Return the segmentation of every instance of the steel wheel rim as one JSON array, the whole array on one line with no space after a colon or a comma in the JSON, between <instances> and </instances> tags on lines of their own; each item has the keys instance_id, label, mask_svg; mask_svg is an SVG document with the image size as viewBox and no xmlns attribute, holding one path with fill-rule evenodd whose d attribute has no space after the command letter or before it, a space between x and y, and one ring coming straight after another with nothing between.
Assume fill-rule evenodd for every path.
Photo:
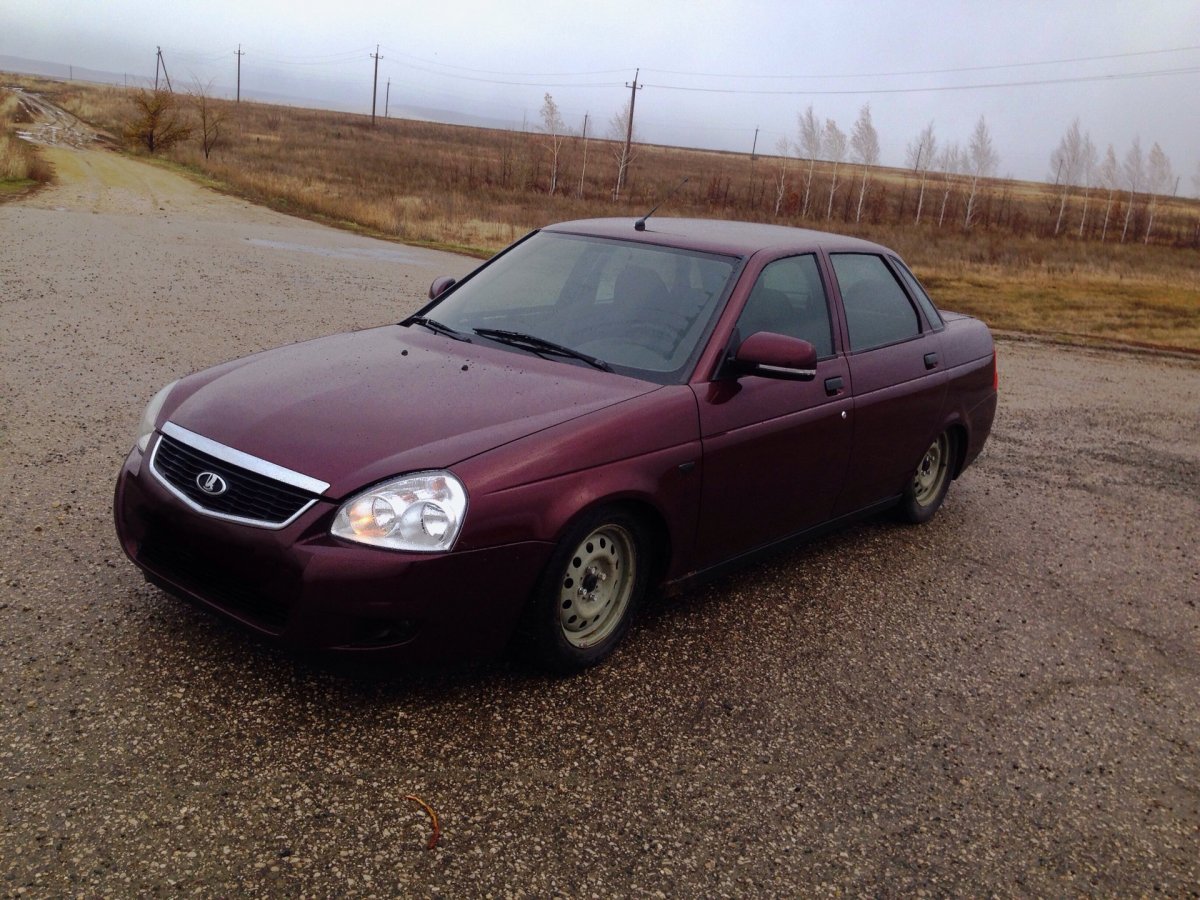
<instances>
[{"instance_id":1,"label":"steel wheel rim","mask_svg":"<svg viewBox=\"0 0 1200 900\"><path fill-rule=\"evenodd\" d=\"M930 445L917 468L913 479L914 499L919 506L927 506L938 497L948 476L949 448L949 438L944 432Z\"/></svg>"},{"instance_id":2,"label":"steel wheel rim","mask_svg":"<svg viewBox=\"0 0 1200 900\"><path fill-rule=\"evenodd\" d=\"M633 593L636 576L636 555L632 534L618 525L603 525L593 530L575 549L563 574L558 597L558 617L564 638L573 646L583 648L593 646L611 635L623 619Z\"/></svg>"}]
</instances>

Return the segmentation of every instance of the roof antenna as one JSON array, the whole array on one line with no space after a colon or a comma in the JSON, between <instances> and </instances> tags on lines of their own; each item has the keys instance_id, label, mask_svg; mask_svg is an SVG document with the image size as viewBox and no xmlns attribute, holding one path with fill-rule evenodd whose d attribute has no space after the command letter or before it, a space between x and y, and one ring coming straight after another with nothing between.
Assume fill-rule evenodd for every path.
<instances>
[{"instance_id":1,"label":"roof antenna","mask_svg":"<svg viewBox=\"0 0 1200 900\"><path fill-rule=\"evenodd\" d=\"M661 201L657 204L646 214L634 223L634 227L636 231L641 232L645 230L647 221L657 210L661 205L675 195L683 185L689 181L690 176L685 176L677 186Z\"/></svg>"}]
</instances>

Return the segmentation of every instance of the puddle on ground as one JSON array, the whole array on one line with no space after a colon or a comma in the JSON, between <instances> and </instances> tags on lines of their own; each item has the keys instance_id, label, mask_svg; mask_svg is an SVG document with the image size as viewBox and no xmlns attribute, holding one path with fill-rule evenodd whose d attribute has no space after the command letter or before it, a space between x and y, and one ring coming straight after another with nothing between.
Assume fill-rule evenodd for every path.
<instances>
[{"instance_id":1,"label":"puddle on ground","mask_svg":"<svg viewBox=\"0 0 1200 900\"><path fill-rule=\"evenodd\" d=\"M367 259L408 264L420 264L424 262L418 255L405 249L384 247L328 248L289 242L264 239L248 238L248 242L256 245L278 249L310 253L326 257L346 259Z\"/></svg>"}]
</instances>

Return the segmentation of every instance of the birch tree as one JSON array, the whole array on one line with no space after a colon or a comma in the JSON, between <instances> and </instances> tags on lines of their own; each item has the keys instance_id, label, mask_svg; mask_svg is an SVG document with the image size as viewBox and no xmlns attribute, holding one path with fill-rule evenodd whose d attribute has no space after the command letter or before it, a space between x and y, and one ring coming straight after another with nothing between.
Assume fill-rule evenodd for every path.
<instances>
[{"instance_id":1,"label":"birch tree","mask_svg":"<svg viewBox=\"0 0 1200 900\"><path fill-rule=\"evenodd\" d=\"M786 194L789 157L791 147L790 142L786 136L781 136L777 142L776 148L779 159L779 166L776 177L776 195L774 207L774 216L779 217L781 207Z\"/></svg>"},{"instance_id":2,"label":"birch tree","mask_svg":"<svg viewBox=\"0 0 1200 900\"><path fill-rule=\"evenodd\" d=\"M558 107L551 94L547 92L544 96L544 102L540 111L542 122L542 129L547 136L551 158L550 195L555 194L558 178L560 153L566 137L566 127Z\"/></svg>"},{"instance_id":3,"label":"birch tree","mask_svg":"<svg viewBox=\"0 0 1200 900\"><path fill-rule=\"evenodd\" d=\"M861 220L862 211L867 183L869 168L878 164L880 152L878 136L871 119L869 104L865 104L862 108L851 134L850 143L855 159L861 166L860 186L855 219L856 223Z\"/></svg>"},{"instance_id":4,"label":"birch tree","mask_svg":"<svg viewBox=\"0 0 1200 900\"><path fill-rule=\"evenodd\" d=\"M614 154L618 167L616 184L613 196L614 201L619 200L620 192L626 181L628 170L637 156L637 146L640 140L636 126L630 131L631 104L627 101L621 109L610 118L608 134L609 139L614 142ZM630 136L628 150L626 146L626 136Z\"/></svg>"},{"instance_id":5,"label":"birch tree","mask_svg":"<svg viewBox=\"0 0 1200 900\"><path fill-rule=\"evenodd\" d=\"M832 174L827 207L827 219L831 219L833 202L838 183L838 167L845 160L848 146L847 136L837 125L833 119L827 119L825 125L823 139L826 156L833 164Z\"/></svg>"},{"instance_id":6,"label":"birch tree","mask_svg":"<svg viewBox=\"0 0 1200 900\"><path fill-rule=\"evenodd\" d=\"M578 196L581 199L584 194L584 189L586 172L588 151L588 129L589 114L585 113L582 129L582 158Z\"/></svg>"},{"instance_id":7,"label":"birch tree","mask_svg":"<svg viewBox=\"0 0 1200 900\"><path fill-rule=\"evenodd\" d=\"M1105 242L1107 229L1109 223L1114 194L1120 185L1120 169L1113 145L1109 143L1105 156L1098 173L1099 185L1107 191L1106 203L1102 227L1101 242Z\"/></svg>"},{"instance_id":8,"label":"birch tree","mask_svg":"<svg viewBox=\"0 0 1200 900\"><path fill-rule=\"evenodd\" d=\"M1084 137L1081 170L1081 174L1084 190L1084 199L1078 233L1081 239L1084 234L1084 230L1087 217L1090 195L1094 183L1097 161L1097 150L1089 135L1085 133Z\"/></svg>"},{"instance_id":9,"label":"birch tree","mask_svg":"<svg viewBox=\"0 0 1200 900\"><path fill-rule=\"evenodd\" d=\"M1170 188L1173 177L1172 167L1169 159L1156 141L1150 150L1148 159L1147 189L1150 196L1150 201L1147 225L1144 237L1144 243L1148 244L1150 237L1155 215L1158 197L1164 194Z\"/></svg>"},{"instance_id":10,"label":"birch tree","mask_svg":"<svg viewBox=\"0 0 1200 900\"><path fill-rule=\"evenodd\" d=\"M961 150L956 142L952 142L944 146L938 157L938 169L943 191L937 227L942 228L946 212L949 197L953 189L955 177L961 171L963 155Z\"/></svg>"},{"instance_id":11,"label":"birch tree","mask_svg":"<svg viewBox=\"0 0 1200 900\"><path fill-rule=\"evenodd\" d=\"M802 205L802 216L807 217L810 210L815 163L817 159L822 157L824 146L824 129L820 119L814 115L811 103L804 114L798 116L799 147L802 154L809 161L804 180L804 191Z\"/></svg>"},{"instance_id":12,"label":"birch tree","mask_svg":"<svg viewBox=\"0 0 1200 900\"><path fill-rule=\"evenodd\" d=\"M909 143L907 149L907 162L914 172L920 174L920 180L915 224L919 224L922 215L924 195L930 169L933 165L937 150L937 143L935 135L933 122L931 121L913 141Z\"/></svg>"},{"instance_id":13,"label":"birch tree","mask_svg":"<svg viewBox=\"0 0 1200 900\"><path fill-rule=\"evenodd\" d=\"M1060 141L1059 145L1051 155L1050 161L1056 184L1060 186L1060 203L1054 232L1056 236L1060 233L1070 190L1079 177L1083 161L1084 141L1078 117L1072 123Z\"/></svg>"},{"instance_id":14,"label":"birch tree","mask_svg":"<svg viewBox=\"0 0 1200 900\"><path fill-rule=\"evenodd\" d=\"M1129 199L1124 220L1121 238L1121 244L1125 241L1133 212L1135 195L1142 187L1145 180L1145 165L1139 137L1135 138L1125 157L1122 167L1122 174L1125 186L1129 188Z\"/></svg>"},{"instance_id":15,"label":"birch tree","mask_svg":"<svg viewBox=\"0 0 1200 900\"><path fill-rule=\"evenodd\" d=\"M972 134L967 150L967 159L971 179L963 227L969 229L973 221L980 179L988 177L994 170L998 163L998 157L994 150L991 137L984 118L982 115Z\"/></svg>"}]
</instances>

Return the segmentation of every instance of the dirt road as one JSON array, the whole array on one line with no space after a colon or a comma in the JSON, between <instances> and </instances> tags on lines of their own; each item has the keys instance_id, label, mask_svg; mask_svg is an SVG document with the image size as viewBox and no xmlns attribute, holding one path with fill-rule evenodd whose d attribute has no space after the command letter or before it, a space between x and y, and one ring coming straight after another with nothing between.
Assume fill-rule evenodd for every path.
<instances>
[{"instance_id":1,"label":"dirt road","mask_svg":"<svg viewBox=\"0 0 1200 900\"><path fill-rule=\"evenodd\" d=\"M61 185L0 211L0 895L46 896L140 894L378 896L590 895L1075 894L1200 894L1200 369L1194 363L1006 342L1000 346L1002 403L993 442L932 524L918 529L872 521L675 601L655 603L612 664L570 680L544 680L506 662L409 675L343 667L281 654L147 586L121 555L111 529L110 490L146 399L180 373L276 344L397 319L416 306L434 275L465 273L473 261L339 233L202 190L162 170L100 152L55 150ZM442 817L443 843L427 851L428 819L404 794L424 797Z\"/></svg>"},{"instance_id":2,"label":"dirt road","mask_svg":"<svg viewBox=\"0 0 1200 900\"><path fill-rule=\"evenodd\" d=\"M72 114L46 101L37 94L28 92L15 85L9 85L5 88L15 95L31 121L27 127L17 132L19 136L29 141L48 146L65 146L79 149L91 146L97 139L96 132Z\"/></svg>"}]
</instances>

